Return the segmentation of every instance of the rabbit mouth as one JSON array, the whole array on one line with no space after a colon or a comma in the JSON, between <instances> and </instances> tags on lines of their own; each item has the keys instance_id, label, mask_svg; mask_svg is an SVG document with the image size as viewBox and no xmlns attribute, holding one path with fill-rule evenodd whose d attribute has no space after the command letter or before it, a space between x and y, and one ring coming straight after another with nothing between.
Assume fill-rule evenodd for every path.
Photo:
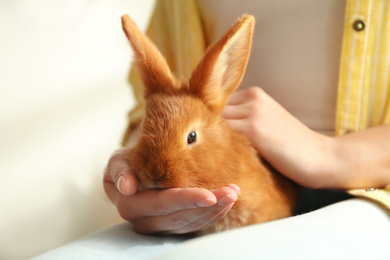
<instances>
[{"instance_id":1,"label":"rabbit mouth","mask_svg":"<svg viewBox=\"0 0 390 260\"><path fill-rule=\"evenodd\" d=\"M141 183L139 185L138 191L142 191L152 189L164 189L158 186L160 185L158 185L152 181L148 182L147 184Z\"/></svg>"},{"instance_id":2,"label":"rabbit mouth","mask_svg":"<svg viewBox=\"0 0 390 260\"><path fill-rule=\"evenodd\" d=\"M165 189L169 188L161 182L162 181L158 179L156 180L152 179L148 179L148 180L140 182L139 187L139 191L150 189Z\"/></svg>"}]
</instances>

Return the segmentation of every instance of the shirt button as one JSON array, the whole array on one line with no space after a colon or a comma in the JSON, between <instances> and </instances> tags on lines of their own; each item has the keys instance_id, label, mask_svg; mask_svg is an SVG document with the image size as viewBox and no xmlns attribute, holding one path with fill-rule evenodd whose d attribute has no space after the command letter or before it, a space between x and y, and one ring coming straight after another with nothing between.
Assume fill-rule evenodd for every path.
<instances>
[{"instance_id":1,"label":"shirt button","mask_svg":"<svg viewBox=\"0 0 390 260\"><path fill-rule=\"evenodd\" d=\"M365 23L361 20L356 20L353 24L353 29L356 31L360 31L364 30L365 26Z\"/></svg>"}]
</instances>

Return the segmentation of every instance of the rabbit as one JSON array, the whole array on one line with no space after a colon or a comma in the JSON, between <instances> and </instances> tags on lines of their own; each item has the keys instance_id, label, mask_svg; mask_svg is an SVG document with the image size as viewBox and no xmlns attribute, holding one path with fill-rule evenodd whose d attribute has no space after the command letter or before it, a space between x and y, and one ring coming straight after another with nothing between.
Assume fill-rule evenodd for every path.
<instances>
[{"instance_id":1,"label":"rabbit","mask_svg":"<svg viewBox=\"0 0 390 260\"><path fill-rule=\"evenodd\" d=\"M227 215L208 229L197 233L201 235L278 219L291 216L296 202L296 184L274 171L263 162L247 138L233 130L220 115L229 97L236 89L242 80L250 54L255 18L250 15L244 15L208 50L187 81L177 79L171 72L165 59L155 46L139 29L135 23L127 14L122 19L122 27L134 51L135 64L143 84L146 104L144 117L140 125L140 136L137 143L128 152L126 157L132 170L140 181L140 190L174 188L196 187L208 189L216 189L231 183L237 184L241 190L240 196Z\"/></svg>"}]
</instances>

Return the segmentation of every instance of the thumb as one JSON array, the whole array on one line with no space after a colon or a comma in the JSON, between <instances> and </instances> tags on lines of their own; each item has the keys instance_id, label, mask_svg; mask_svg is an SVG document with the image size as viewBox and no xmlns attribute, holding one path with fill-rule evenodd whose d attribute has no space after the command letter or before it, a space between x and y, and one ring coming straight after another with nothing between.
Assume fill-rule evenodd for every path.
<instances>
[{"instance_id":1,"label":"thumb","mask_svg":"<svg viewBox=\"0 0 390 260\"><path fill-rule=\"evenodd\" d=\"M134 195L137 192L139 184L139 180L132 171L126 156L128 148L123 148L116 151L110 158L105 171L104 176L104 180L107 181L112 182L118 190L121 193L126 196Z\"/></svg>"}]
</instances>

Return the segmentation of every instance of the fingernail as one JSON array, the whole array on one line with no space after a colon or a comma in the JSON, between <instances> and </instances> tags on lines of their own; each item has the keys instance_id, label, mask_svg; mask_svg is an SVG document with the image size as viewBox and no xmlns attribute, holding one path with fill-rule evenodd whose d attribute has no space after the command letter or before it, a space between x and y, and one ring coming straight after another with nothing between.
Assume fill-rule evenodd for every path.
<instances>
[{"instance_id":1,"label":"fingernail","mask_svg":"<svg viewBox=\"0 0 390 260\"><path fill-rule=\"evenodd\" d=\"M196 203L197 206L202 207L206 207L214 205L216 202L210 198L208 198L201 200L202 201Z\"/></svg>"},{"instance_id":2,"label":"fingernail","mask_svg":"<svg viewBox=\"0 0 390 260\"><path fill-rule=\"evenodd\" d=\"M229 194L221 198L218 202L219 205L222 206L226 206L236 201L237 201L238 197L237 195L231 195Z\"/></svg>"},{"instance_id":3,"label":"fingernail","mask_svg":"<svg viewBox=\"0 0 390 260\"><path fill-rule=\"evenodd\" d=\"M240 195L241 191L239 187L236 185L235 184L232 188L235 190L237 195Z\"/></svg>"},{"instance_id":4,"label":"fingernail","mask_svg":"<svg viewBox=\"0 0 390 260\"><path fill-rule=\"evenodd\" d=\"M125 195L122 190L123 183L125 178L123 177L125 176L120 176L117 182L117 188L121 194Z\"/></svg>"}]
</instances>

